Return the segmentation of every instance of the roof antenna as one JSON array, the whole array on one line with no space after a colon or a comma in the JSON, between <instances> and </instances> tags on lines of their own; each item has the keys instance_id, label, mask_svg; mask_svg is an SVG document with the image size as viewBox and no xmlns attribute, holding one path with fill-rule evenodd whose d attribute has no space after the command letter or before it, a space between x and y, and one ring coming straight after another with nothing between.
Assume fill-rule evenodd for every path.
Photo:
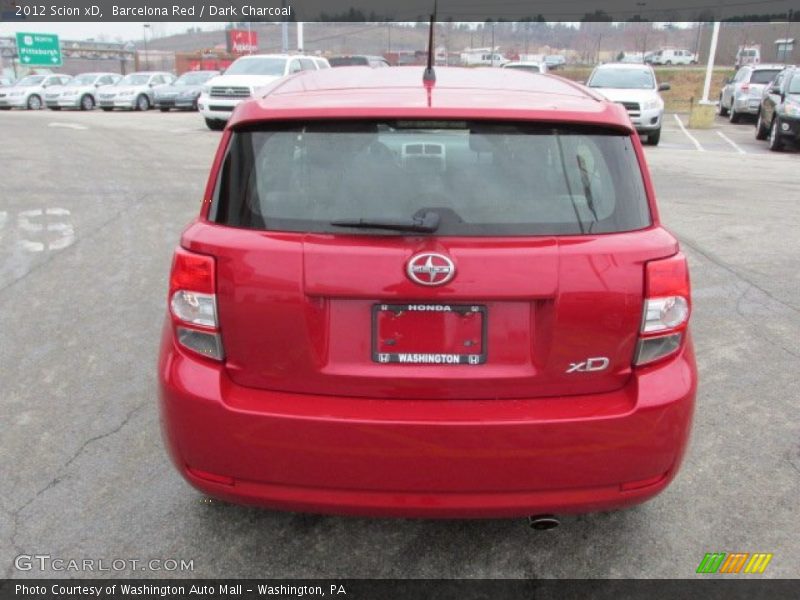
<instances>
[{"instance_id":1,"label":"roof antenna","mask_svg":"<svg viewBox=\"0 0 800 600\"><path fill-rule=\"evenodd\" d=\"M434 63L434 56L435 52L434 45L434 31L436 23L437 13L437 0L435 0L433 13L430 16L427 63L427 66L423 75L423 81L427 83L432 83L436 81L436 75L433 67Z\"/></svg>"}]
</instances>

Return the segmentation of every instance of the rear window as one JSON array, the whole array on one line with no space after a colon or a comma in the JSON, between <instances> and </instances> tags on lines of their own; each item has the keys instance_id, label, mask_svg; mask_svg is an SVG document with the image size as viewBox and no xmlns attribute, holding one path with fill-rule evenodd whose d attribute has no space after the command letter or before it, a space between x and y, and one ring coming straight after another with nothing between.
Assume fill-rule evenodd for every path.
<instances>
[{"instance_id":1,"label":"rear window","mask_svg":"<svg viewBox=\"0 0 800 600\"><path fill-rule=\"evenodd\" d=\"M209 219L229 226L281 231L397 235L392 231L335 226L334 221L395 219L408 220L431 211L438 213L439 223L436 235L455 236L543 235L622 232L644 228L651 224L642 178L630 136L608 130L526 124L442 121L402 121L358 122L344 121L277 125L234 132L216 188Z\"/></svg>"},{"instance_id":2,"label":"rear window","mask_svg":"<svg viewBox=\"0 0 800 600\"><path fill-rule=\"evenodd\" d=\"M351 66L368 66L369 62L367 58L362 56L351 56L347 57L336 57L330 58L328 62L332 67Z\"/></svg>"},{"instance_id":3,"label":"rear window","mask_svg":"<svg viewBox=\"0 0 800 600\"><path fill-rule=\"evenodd\" d=\"M780 69L774 70L770 70L765 69L761 70L754 70L752 74L750 79L750 83L761 84L766 84L770 82L780 73Z\"/></svg>"}]
</instances>

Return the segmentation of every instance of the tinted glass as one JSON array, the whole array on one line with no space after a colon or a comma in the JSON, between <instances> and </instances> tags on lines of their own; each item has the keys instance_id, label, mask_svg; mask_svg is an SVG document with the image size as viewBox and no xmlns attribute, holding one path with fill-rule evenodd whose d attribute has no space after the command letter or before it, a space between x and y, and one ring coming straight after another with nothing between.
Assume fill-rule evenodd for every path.
<instances>
[{"instance_id":1,"label":"tinted glass","mask_svg":"<svg viewBox=\"0 0 800 600\"><path fill-rule=\"evenodd\" d=\"M144 85L148 83L150 79L150 75L146 74L131 74L126 76L120 81L120 85Z\"/></svg>"},{"instance_id":2,"label":"tinted glass","mask_svg":"<svg viewBox=\"0 0 800 600\"><path fill-rule=\"evenodd\" d=\"M86 74L77 76L71 81L71 85L80 86L90 85L94 83L98 75L90 74Z\"/></svg>"},{"instance_id":3,"label":"tinted glass","mask_svg":"<svg viewBox=\"0 0 800 600\"><path fill-rule=\"evenodd\" d=\"M429 210L439 213L441 223L436 235L532 235L602 233L641 229L651 223L639 166L629 136L603 130L517 124L422 122L361 122L317 123L235 132L217 186L211 219L232 226L272 230L368 234L388 234L384 231L341 228L330 222L344 219L408 219Z\"/></svg>"},{"instance_id":4,"label":"tinted glass","mask_svg":"<svg viewBox=\"0 0 800 600\"><path fill-rule=\"evenodd\" d=\"M336 57L329 59L329 63L332 67L349 66L366 66L369 64L367 58L363 56L352 56L348 57Z\"/></svg>"},{"instance_id":5,"label":"tinted glass","mask_svg":"<svg viewBox=\"0 0 800 600\"><path fill-rule=\"evenodd\" d=\"M648 69L640 69L627 68L623 69L596 69L588 83L589 87L600 88L641 89L651 89L655 87L652 72Z\"/></svg>"},{"instance_id":6,"label":"tinted glass","mask_svg":"<svg viewBox=\"0 0 800 600\"><path fill-rule=\"evenodd\" d=\"M194 72L190 73L186 73L182 75L175 81L175 85L200 85L204 83L209 79L217 74L210 72Z\"/></svg>"},{"instance_id":7,"label":"tinted glass","mask_svg":"<svg viewBox=\"0 0 800 600\"><path fill-rule=\"evenodd\" d=\"M225 72L226 75L254 75L283 76L286 63L286 58L270 57L253 57L251 58L241 58L235 61Z\"/></svg>"},{"instance_id":8,"label":"tinted glass","mask_svg":"<svg viewBox=\"0 0 800 600\"><path fill-rule=\"evenodd\" d=\"M750 81L751 83L760 84L765 84L771 82L776 76L780 71L779 69L773 70L768 70L759 70L753 71Z\"/></svg>"},{"instance_id":9,"label":"tinted glass","mask_svg":"<svg viewBox=\"0 0 800 600\"><path fill-rule=\"evenodd\" d=\"M540 73L540 68L535 65L507 65L505 68L525 71L535 73Z\"/></svg>"},{"instance_id":10,"label":"tinted glass","mask_svg":"<svg viewBox=\"0 0 800 600\"><path fill-rule=\"evenodd\" d=\"M787 88L787 93L792 94L800 94L800 74L795 74L788 83Z\"/></svg>"},{"instance_id":11,"label":"tinted glass","mask_svg":"<svg viewBox=\"0 0 800 600\"><path fill-rule=\"evenodd\" d=\"M28 76L19 80L16 85L23 86L28 86L37 85L43 82L46 76Z\"/></svg>"}]
</instances>

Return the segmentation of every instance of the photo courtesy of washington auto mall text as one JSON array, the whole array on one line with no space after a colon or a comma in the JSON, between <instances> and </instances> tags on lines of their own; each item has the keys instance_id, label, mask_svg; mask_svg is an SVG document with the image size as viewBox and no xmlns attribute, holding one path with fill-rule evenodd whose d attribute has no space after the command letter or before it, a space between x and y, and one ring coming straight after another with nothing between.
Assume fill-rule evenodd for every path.
<instances>
[{"instance_id":1,"label":"photo courtesy of washington auto mall text","mask_svg":"<svg viewBox=\"0 0 800 600\"><path fill-rule=\"evenodd\" d=\"M739 599L800 597L800 427L797 380L800 339L800 0L497 0L0 0L0 600L104 598L346 598L358 600Z\"/></svg>"}]
</instances>

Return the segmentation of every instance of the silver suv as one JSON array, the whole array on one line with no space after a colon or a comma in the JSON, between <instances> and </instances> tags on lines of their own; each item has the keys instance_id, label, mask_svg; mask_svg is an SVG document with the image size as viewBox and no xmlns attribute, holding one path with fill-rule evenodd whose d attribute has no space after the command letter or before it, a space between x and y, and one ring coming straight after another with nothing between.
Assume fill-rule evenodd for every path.
<instances>
[{"instance_id":1,"label":"silver suv","mask_svg":"<svg viewBox=\"0 0 800 600\"><path fill-rule=\"evenodd\" d=\"M729 116L730 122L738 123L743 115L757 116L762 95L766 86L784 69L785 65L779 64L753 64L740 67L735 75L727 80L719 95L718 113L722 116Z\"/></svg>"},{"instance_id":2,"label":"silver suv","mask_svg":"<svg viewBox=\"0 0 800 600\"><path fill-rule=\"evenodd\" d=\"M54 86L45 92L45 105L52 110L59 110L63 108L78 108L82 110L92 110L97 104L97 92L100 87L117 83L123 77L119 74L99 72L101 73L86 73L75 76L66 86Z\"/></svg>"},{"instance_id":3,"label":"silver suv","mask_svg":"<svg viewBox=\"0 0 800 600\"><path fill-rule=\"evenodd\" d=\"M142 71L126 75L116 85L99 88L98 93L98 105L105 111L110 111L116 108L144 111L149 110L154 104L154 87L172 83L176 78L171 73L165 72Z\"/></svg>"}]
</instances>

